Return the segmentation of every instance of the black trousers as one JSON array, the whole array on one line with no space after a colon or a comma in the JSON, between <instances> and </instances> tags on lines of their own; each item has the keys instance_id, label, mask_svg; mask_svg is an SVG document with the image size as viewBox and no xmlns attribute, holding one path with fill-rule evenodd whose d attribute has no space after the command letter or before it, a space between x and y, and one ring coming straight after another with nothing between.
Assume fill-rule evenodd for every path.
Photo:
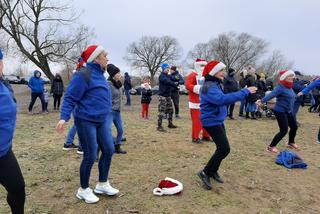
<instances>
[{"instance_id":1,"label":"black trousers","mask_svg":"<svg viewBox=\"0 0 320 214\"><path fill-rule=\"evenodd\" d=\"M218 126L204 127L204 128L210 135L216 145L216 150L215 152L207 164L204 169L205 174L209 176L211 176L219 170L220 165L222 161L230 152L230 148L228 140L226 135L226 131L224 125L220 125Z\"/></svg>"},{"instance_id":2,"label":"black trousers","mask_svg":"<svg viewBox=\"0 0 320 214\"><path fill-rule=\"evenodd\" d=\"M320 95L315 95L314 97L313 95L315 102L315 104L310 107L309 110L312 111L312 110L315 111L318 109L320 102Z\"/></svg>"},{"instance_id":3,"label":"black trousers","mask_svg":"<svg viewBox=\"0 0 320 214\"><path fill-rule=\"evenodd\" d=\"M53 93L54 103L54 108L55 110L60 108L61 99L62 95L54 94Z\"/></svg>"},{"instance_id":4,"label":"black trousers","mask_svg":"<svg viewBox=\"0 0 320 214\"><path fill-rule=\"evenodd\" d=\"M289 136L289 142L287 143L295 143L295 139L296 133L298 128L296 120L293 114L291 113L282 112L278 112L274 111L275 116L277 120L280 131L274 137L270 145L270 147L273 147L277 145L287 133L288 132L288 128L290 127Z\"/></svg>"},{"instance_id":5,"label":"black trousers","mask_svg":"<svg viewBox=\"0 0 320 214\"><path fill-rule=\"evenodd\" d=\"M4 186L7 191L7 201L10 207L13 214L20 214L24 213L25 193L25 183L18 163L12 150L10 150L6 155L0 158L0 184Z\"/></svg>"},{"instance_id":6,"label":"black trousers","mask_svg":"<svg viewBox=\"0 0 320 214\"><path fill-rule=\"evenodd\" d=\"M29 105L29 109L28 107L29 112L31 112L33 108L33 106L37 98L39 97L41 102L42 108L43 113L45 110L45 105L44 94L42 93L31 93L31 101Z\"/></svg>"},{"instance_id":7,"label":"black trousers","mask_svg":"<svg viewBox=\"0 0 320 214\"><path fill-rule=\"evenodd\" d=\"M318 136L318 140L320 143L320 129L319 127Z\"/></svg>"},{"instance_id":8,"label":"black trousers","mask_svg":"<svg viewBox=\"0 0 320 214\"><path fill-rule=\"evenodd\" d=\"M175 115L179 115L179 91L175 91L177 92L171 92L171 98L173 102L175 113Z\"/></svg>"},{"instance_id":9,"label":"black trousers","mask_svg":"<svg viewBox=\"0 0 320 214\"><path fill-rule=\"evenodd\" d=\"M233 113L235 105L235 103L234 103L232 104L231 104L227 106L228 114L229 117L233 117Z\"/></svg>"}]
</instances>

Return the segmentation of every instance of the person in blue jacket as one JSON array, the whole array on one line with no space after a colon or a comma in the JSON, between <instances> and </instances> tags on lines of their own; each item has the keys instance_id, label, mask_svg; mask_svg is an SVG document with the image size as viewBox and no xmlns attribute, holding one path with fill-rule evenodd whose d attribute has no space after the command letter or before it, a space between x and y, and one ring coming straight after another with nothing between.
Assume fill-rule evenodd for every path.
<instances>
[{"instance_id":1,"label":"person in blue jacket","mask_svg":"<svg viewBox=\"0 0 320 214\"><path fill-rule=\"evenodd\" d=\"M37 70L34 71L34 76L30 78L29 83L28 81L28 86L31 90L31 101L28 108L30 114L31 113L32 113L33 106L37 98L39 97L41 102L42 110L43 113L46 112L44 94L44 81L41 77L41 72Z\"/></svg>"},{"instance_id":2,"label":"person in blue jacket","mask_svg":"<svg viewBox=\"0 0 320 214\"><path fill-rule=\"evenodd\" d=\"M301 96L307 94L312 90L315 88L319 88L320 86L320 78L318 78L305 88L299 93L298 92L298 96ZM318 136L317 143L319 143L320 145L320 129L319 127ZM320 114L319 115L320 117Z\"/></svg>"},{"instance_id":3,"label":"person in blue jacket","mask_svg":"<svg viewBox=\"0 0 320 214\"><path fill-rule=\"evenodd\" d=\"M273 91L260 100L255 103L260 106L273 98L277 97L276 103L273 109L273 111L278 123L280 131L274 137L272 141L268 147L267 146L267 151L273 153L279 153L278 149L276 148L277 144L281 141L288 131L288 127L290 127L289 135L289 139L288 146L294 149L299 149L295 142L295 138L298 127L297 124L296 119L293 112L293 106L295 101L296 95L292 89L295 76L295 73L291 70L285 70L280 72L279 84L275 87Z\"/></svg>"},{"instance_id":4,"label":"person in blue jacket","mask_svg":"<svg viewBox=\"0 0 320 214\"><path fill-rule=\"evenodd\" d=\"M173 109L172 105L171 96L170 98L172 88L178 86L178 84L172 81L169 76L170 67L169 64L164 63L166 64L162 64L161 69L162 67L162 71L159 77L159 90L158 95L159 95L158 116L158 125L157 130L161 132L167 131L163 128L162 123L163 118L167 115L168 115L168 128L176 128L178 127L173 124Z\"/></svg>"},{"instance_id":5,"label":"person in blue jacket","mask_svg":"<svg viewBox=\"0 0 320 214\"><path fill-rule=\"evenodd\" d=\"M176 66L171 66L171 71L169 76L170 76L171 81L175 82L178 86L172 87L171 90L171 98L173 102L174 108L175 117L178 119L181 118L179 114L179 97L180 99L179 90L179 85L184 85L184 80L183 78L177 69Z\"/></svg>"},{"instance_id":6,"label":"person in blue jacket","mask_svg":"<svg viewBox=\"0 0 320 214\"><path fill-rule=\"evenodd\" d=\"M61 134L64 129L64 125L70 118L74 110L74 119L83 152L83 159L80 166L80 187L76 193L76 197L88 203L95 203L100 200L93 192L89 185L89 180L92 167L96 159L98 146L101 150L102 154L99 160L98 169L99 167L99 181L93 191L98 194L115 195L120 191L111 186L108 180L109 171L114 150L111 125L112 125L111 104L111 89L104 75L108 63L107 53L103 47L95 45L91 45L81 54L81 58L86 59L86 66L79 69L74 75L69 85L65 94L63 104L61 110L60 120L55 129Z\"/></svg>"},{"instance_id":7,"label":"person in blue jacket","mask_svg":"<svg viewBox=\"0 0 320 214\"><path fill-rule=\"evenodd\" d=\"M220 183L224 182L218 173L219 168L222 161L230 152L230 148L224 124L224 121L227 116L227 106L237 101L243 100L251 93L255 93L257 89L256 87L250 87L239 90L241 91L225 94L224 93L222 87L222 83L224 79L225 71L225 66L222 62L216 61L211 61L205 66L202 76L206 79L200 93L200 103L201 121L205 130L209 133L216 146L216 150L207 164L202 171L197 174L201 180L204 187L209 190L212 189L212 185L210 181L210 177Z\"/></svg>"},{"instance_id":8,"label":"person in blue jacket","mask_svg":"<svg viewBox=\"0 0 320 214\"><path fill-rule=\"evenodd\" d=\"M23 176L20 168L15 156L12 150L12 142L14 134L16 119L17 107L11 90L7 87L2 78L2 70L0 70L0 136L0 184L4 186L7 192L7 201L10 207L13 214L24 214L25 194L25 184ZM0 49L0 64L2 63L3 55Z\"/></svg>"},{"instance_id":9,"label":"person in blue jacket","mask_svg":"<svg viewBox=\"0 0 320 214\"><path fill-rule=\"evenodd\" d=\"M299 79L298 76L302 76L302 74L298 71L294 71L296 76L296 77L293 83L293 87L292 88L295 93L296 94L297 94L302 91L305 87L306 86L304 82ZM295 101L293 107L293 114L296 120L297 120L297 115L299 111L300 107L300 106L304 106L304 101L303 97L296 96Z\"/></svg>"}]
</instances>

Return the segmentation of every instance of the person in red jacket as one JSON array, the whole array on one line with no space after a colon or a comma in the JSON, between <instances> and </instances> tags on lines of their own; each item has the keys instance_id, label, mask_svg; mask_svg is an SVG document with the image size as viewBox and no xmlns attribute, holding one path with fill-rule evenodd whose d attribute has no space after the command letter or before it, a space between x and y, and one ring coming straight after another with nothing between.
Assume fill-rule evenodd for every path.
<instances>
[{"instance_id":1,"label":"person in red jacket","mask_svg":"<svg viewBox=\"0 0 320 214\"><path fill-rule=\"evenodd\" d=\"M198 58L194 64L194 70L187 76L185 84L187 91L188 89L189 99L189 105L192 122L192 142L195 143L201 143L200 137L200 133L202 129L202 141L210 141L210 139L209 135L203 128L200 119L200 102L199 95L201 86L203 82L202 73L203 70L207 63L206 61Z\"/></svg>"}]
</instances>

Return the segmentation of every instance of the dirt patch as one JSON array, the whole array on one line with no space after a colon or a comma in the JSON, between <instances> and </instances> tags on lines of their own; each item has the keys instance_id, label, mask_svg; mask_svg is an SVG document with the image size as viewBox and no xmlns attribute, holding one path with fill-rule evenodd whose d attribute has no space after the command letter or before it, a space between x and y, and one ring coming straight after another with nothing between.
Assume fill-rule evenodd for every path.
<instances>
[{"instance_id":1,"label":"dirt patch","mask_svg":"<svg viewBox=\"0 0 320 214\"><path fill-rule=\"evenodd\" d=\"M205 143L201 145L195 145L191 143L191 125L186 95L181 97L181 111L182 119L174 121L180 128L173 130L168 130L168 134L156 132L156 116L157 100L155 96L151 106L151 121L140 120L139 96L133 96L133 107L123 107L123 117L127 141L123 146L129 153L125 155L114 155L110 175L111 184L120 189L120 195L116 197L100 197L100 203L93 205L88 205L78 200L75 196L75 192L79 185L79 165L82 158L74 151L68 152L62 151L62 146L65 140L65 135L59 135L55 133L54 128L59 116L57 112L46 115L26 115L23 110L18 116L17 126L14 141L14 150L22 169L26 182L27 197L26 206L26 213L108 213L131 213L137 211L141 213L179 213L183 214L202 213L320 213L319 201L320 177L320 145L315 144L316 134L319 127L319 119L318 115L307 113L307 108L302 108L298 118L302 125L299 129L297 135L297 142L303 149L297 153L310 165L308 170L288 170L274 163L275 156L265 152L265 148L277 131L276 121L268 119L256 121L239 119L232 121L226 121L227 131L231 145L231 153L222 164L220 173L226 181L223 185L215 183L212 191L206 191L199 184L196 174L208 160L215 148L214 143ZM180 196L158 197L152 195L152 190L157 186L158 182L167 176L177 179L184 184L184 191ZM30 100L28 93L22 90L17 96L20 108L24 108ZM10 213L5 201L5 191L1 186L0 191L0 213ZM97 180L97 163L93 168L90 184L93 188ZM280 150L285 148L285 140L279 146Z\"/></svg>"}]
</instances>

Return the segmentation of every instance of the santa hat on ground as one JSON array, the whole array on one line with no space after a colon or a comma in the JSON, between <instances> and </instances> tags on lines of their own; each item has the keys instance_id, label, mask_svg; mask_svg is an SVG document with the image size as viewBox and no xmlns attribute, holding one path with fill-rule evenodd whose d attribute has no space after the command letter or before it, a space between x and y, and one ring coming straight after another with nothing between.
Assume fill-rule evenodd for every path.
<instances>
[{"instance_id":1,"label":"santa hat on ground","mask_svg":"<svg viewBox=\"0 0 320 214\"><path fill-rule=\"evenodd\" d=\"M153 190L153 194L157 196L168 195L172 195L179 194L183 189L183 184L180 182L174 179L167 177L159 183L158 187Z\"/></svg>"},{"instance_id":2,"label":"santa hat on ground","mask_svg":"<svg viewBox=\"0 0 320 214\"><path fill-rule=\"evenodd\" d=\"M197 58L194 64L194 67L197 72L202 72L203 70L204 69L200 66L204 66L208 64L207 63L205 60L201 59L198 58L198 60Z\"/></svg>"},{"instance_id":3,"label":"santa hat on ground","mask_svg":"<svg viewBox=\"0 0 320 214\"><path fill-rule=\"evenodd\" d=\"M76 70L78 70L80 67L85 66L85 63L91 62L99 56L99 54L100 54L106 50L101 46L95 45L90 45L81 53L81 57L77 66Z\"/></svg>"},{"instance_id":4,"label":"santa hat on ground","mask_svg":"<svg viewBox=\"0 0 320 214\"><path fill-rule=\"evenodd\" d=\"M286 79L287 77L292 75L295 76L295 72L291 70L282 70L284 71L280 71L279 74L280 75L279 80L282 81Z\"/></svg>"},{"instance_id":5,"label":"santa hat on ground","mask_svg":"<svg viewBox=\"0 0 320 214\"><path fill-rule=\"evenodd\" d=\"M213 76L221 70L227 67L226 66L224 63L223 63L219 61L213 60L215 61L210 61L206 66L203 71L202 76L204 77L209 74L209 75Z\"/></svg>"}]
</instances>

